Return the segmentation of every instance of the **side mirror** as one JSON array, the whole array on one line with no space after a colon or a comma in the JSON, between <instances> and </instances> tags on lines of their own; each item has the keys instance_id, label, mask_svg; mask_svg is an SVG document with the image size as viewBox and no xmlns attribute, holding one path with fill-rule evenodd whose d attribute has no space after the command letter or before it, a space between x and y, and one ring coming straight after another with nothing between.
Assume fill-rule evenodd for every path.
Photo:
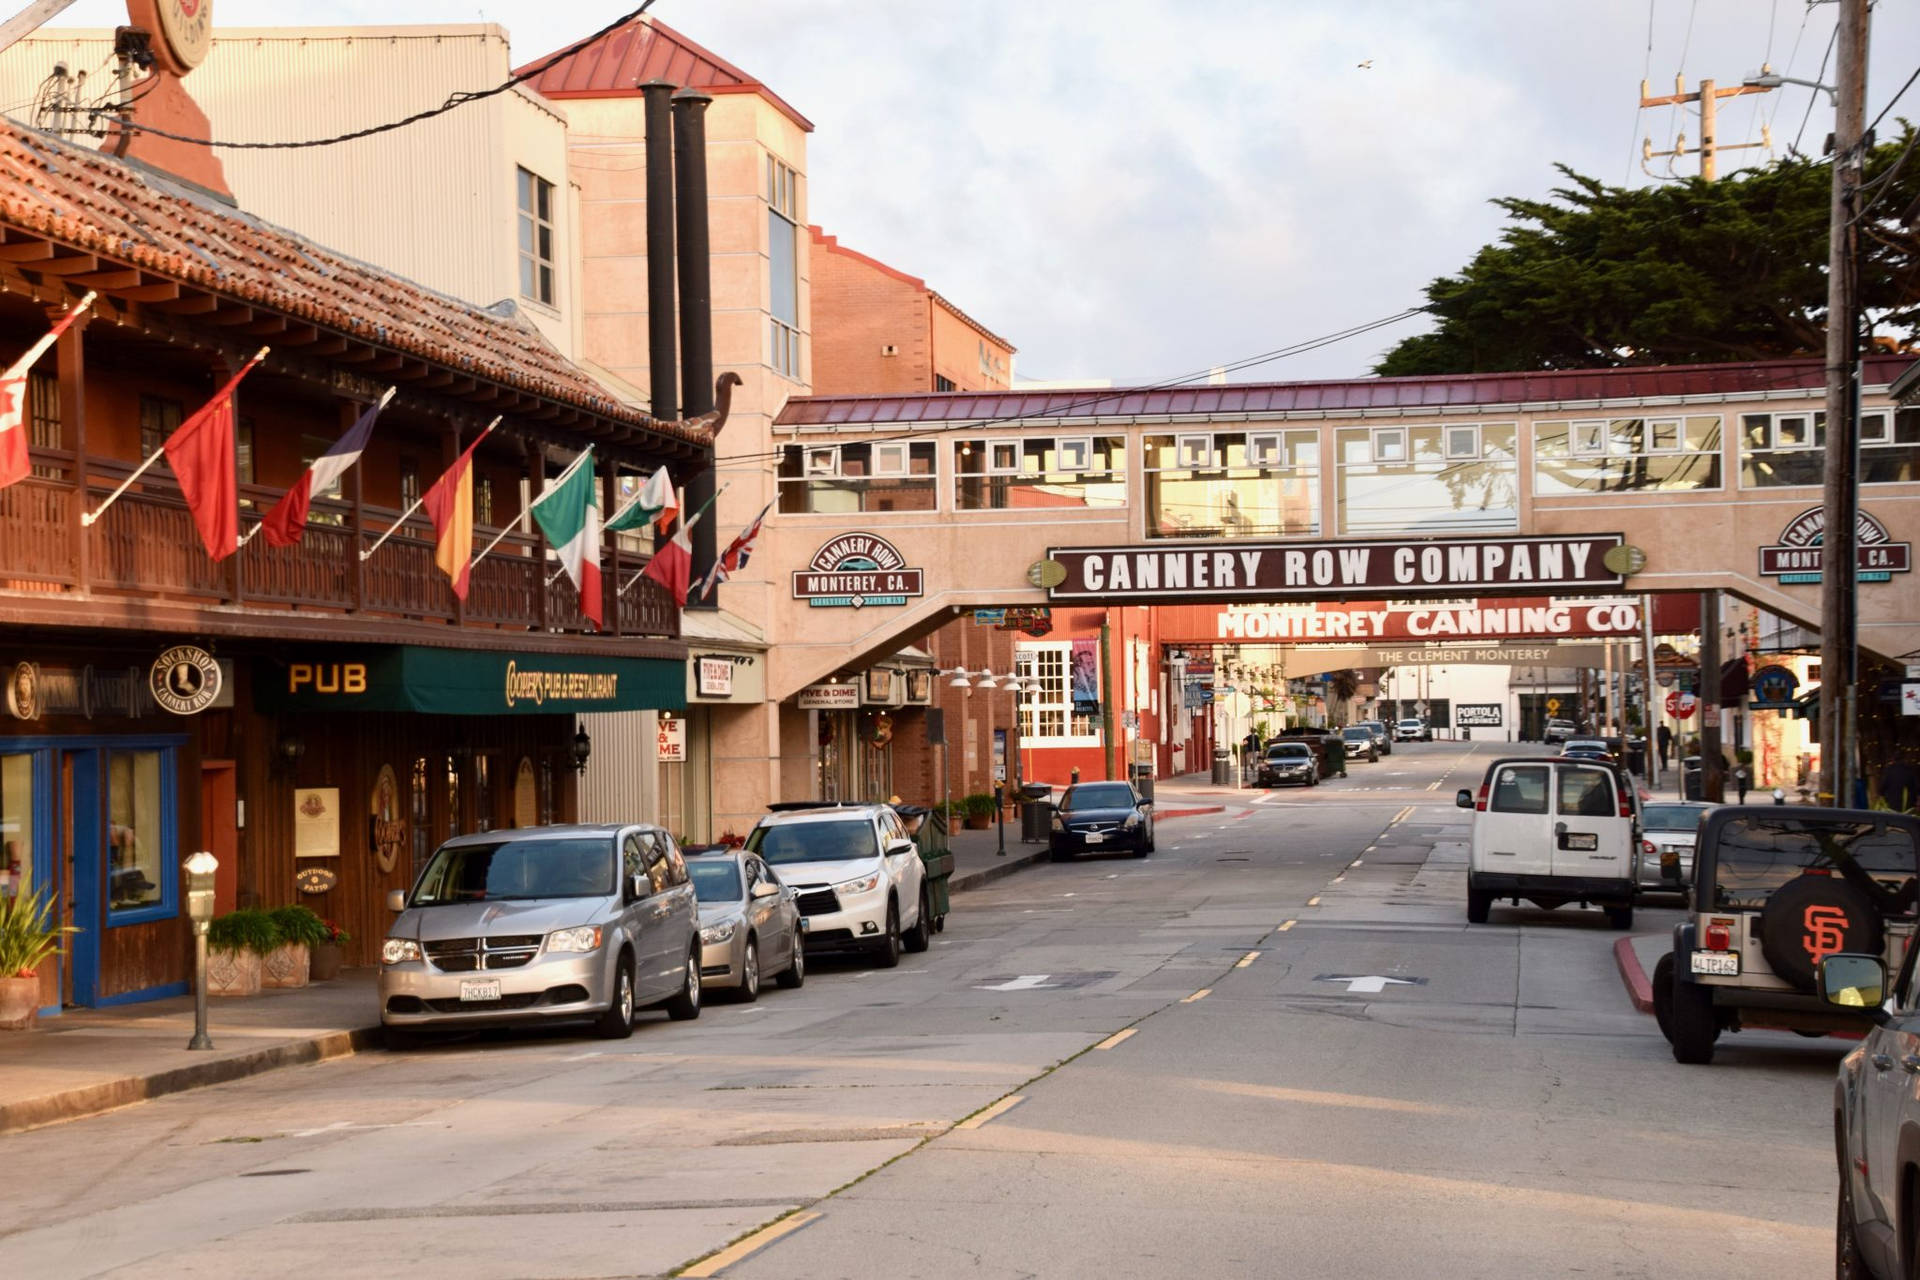
<instances>
[{"instance_id":1,"label":"side mirror","mask_svg":"<svg viewBox=\"0 0 1920 1280\"><path fill-rule=\"evenodd\" d=\"M628 895L631 900L636 901L646 898L651 891L651 882L645 873L636 872L630 877L628 885Z\"/></svg>"},{"instance_id":2,"label":"side mirror","mask_svg":"<svg viewBox=\"0 0 1920 1280\"><path fill-rule=\"evenodd\" d=\"M1474 800L1473 793L1467 789L1461 789L1456 792L1455 803L1457 808L1470 810L1474 808Z\"/></svg>"},{"instance_id":3,"label":"side mirror","mask_svg":"<svg viewBox=\"0 0 1920 1280\"><path fill-rule=\"evenodd\" d=\"M888 844L886 848L886 855L891 856L913 852L915 847L911 841L901 840Z\"/></svg>"},{"instance_id":4,"label":"side mirror","mask_svg":"<svg viewBox=\"0 0 1920 1280\"><path fill-rule=\"evenodd\" d=\"M1877 1024L1884 1022L1887 1016L1882 1007L1885 997L1886 972L1884 964L1879 958L1860 954L1837 953L1816 962L1816 984L1826 1004L1872 1013Z\"/></svg>"},{"instance_id":5,"label":"side mirror","mask_svg":"<svg viewBox=\"0 0 1920 1280\"><path fill-rule=\"evenodd\" d=\"M751 893L752 898L758 900L779 897L782 891L781 887L766 881L759 881L753 887Z\"/></svg>"},{"instance_id":6,"label":"side mirror","mask_svg":"<svg viewBox=\"0 0 1920 1280\"><path fill-rule=\"evenodd\" d=\"M406 890L392 889L386 893L386 905L389 911L397 913L406 910Z\"/></svg>"}]
</instances>

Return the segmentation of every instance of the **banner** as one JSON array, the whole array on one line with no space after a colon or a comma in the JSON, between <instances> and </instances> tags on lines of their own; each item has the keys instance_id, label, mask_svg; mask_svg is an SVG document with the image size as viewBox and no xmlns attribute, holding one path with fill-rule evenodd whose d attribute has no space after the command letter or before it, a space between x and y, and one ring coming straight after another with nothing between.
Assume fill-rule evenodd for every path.
<instances>
[{"instance_id":1,"label":"banner","mask_svg":"<svg viewBox=\"0 0 1920 1280\"><path fill-rule=\"evenodd\" d=\"M1099 689L1099 663L1096 639L1084 638L1071 641L1070 683L1073 710L1076 715L1099 716L1101 701Z\"/></svg>"}]
</instances>

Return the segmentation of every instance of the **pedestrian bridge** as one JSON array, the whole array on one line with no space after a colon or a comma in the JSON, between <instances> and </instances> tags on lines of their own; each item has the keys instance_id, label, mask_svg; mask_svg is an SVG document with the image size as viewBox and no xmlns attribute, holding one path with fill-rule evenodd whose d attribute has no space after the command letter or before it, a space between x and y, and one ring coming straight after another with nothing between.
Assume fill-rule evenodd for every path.
<instances>
[{"instance_id":1,"label":"pedestrian bridge","mask_svg":"<svg viewBox=\"0 0 1920 1280\"><path fill-rule=\"evenodd\" d=\"M1823 371L1816 360L1729 365L1151 389L800 398L775 419L779 500L763 550L782 642L770 655L770 696L785 700L803 686L893 652L965 608L1522 595L1532 597L1721 589L1809 628L1819 625L1821 477L1825 438ZM1894 405L1887 386L1912 360L1880 356L1867 362L1862 402L1859 643L1890 659L1920 660L1920 600L1908 545L1920 530L1920 408Z\"/></svg>"}]
</instances>

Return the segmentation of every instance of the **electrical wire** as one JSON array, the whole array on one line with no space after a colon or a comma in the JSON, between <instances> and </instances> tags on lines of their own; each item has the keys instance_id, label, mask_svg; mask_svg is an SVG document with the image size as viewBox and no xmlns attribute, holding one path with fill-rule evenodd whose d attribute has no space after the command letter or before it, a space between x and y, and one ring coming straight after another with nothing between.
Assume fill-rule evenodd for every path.
<instances>
[{"instance_id":1,"label":"electrical wire","mask_svg":"<svg viewBox=\"0 0 1920 1280\"><path fill-rule=\"evenodd\" d=\"M1916 79L1920 79L1920 67L1917 67L1900 89L1866 128L1866 133L1871 133L1887 115L1899 100L1914 84Z\"/></svg>"},{"instance_id":2,"label":"electrical wire","mask_svg":"<svg viewBox=\"0 0 1920 1280\"><path fill-rule=\"evenodd\" d=\"M1809 3L1804 6L1802 22L1799 27L1782 74L1790 76L1792 72L1802 40L1813 10L1813 5ZM1784 94L1775 99L1773 109L1768 118L1769 129L1776 122L1779 111L1785 99Z\"/></svg>"},{"instance_id":3,"label":"electrical wire","mask_svg":"<svg viewBox=\"0 0 1920 1280\"><path fill-rule=\"evenodd\" d=\"M542 74L550 68L643 15L656 0L645 0L638 7L600 29L497 85L484 90L455 92L437 107L417 112L403 118L329 137L294 141L244 142L221 141L176 133L131 120L118 121L120 127L187 144L234 150L284 150L317 148L345 143L393 131L440 116L461 106L496 96ZM116 114L116 108L91 107L89 115Z\"/></svg>"},{"instance_id":4,"label":"electrical wire","mask_svg":"<svg viewBox=\"0 0 1920 1280\"><path fill-rule=\"evenodd\" d=\"M1650 81L1657 0L1649 0L1648 9L1647 35L1642 81L1643 89ZM1636 106L1631 133L1628 165L1623 183L1631 181L1632 172L1639 152L1642 133L1640 121L1644 108Z\"/></svg>"},{"instance_id":5,"label":"electrical wire","mask_svg":"<svg viewBox=\"0 0 1920 1280\"><path fill-rule=\"evenodd\" d=\"M1791 149L1798 154L1802 139L1820 90L1816 88L1809 90L1807 108ZM1836 44L1839 26L1837 18L1835 27L1818 70L1813 78L1816 85L1821 83Z\"/></svg>"}]
</instances>

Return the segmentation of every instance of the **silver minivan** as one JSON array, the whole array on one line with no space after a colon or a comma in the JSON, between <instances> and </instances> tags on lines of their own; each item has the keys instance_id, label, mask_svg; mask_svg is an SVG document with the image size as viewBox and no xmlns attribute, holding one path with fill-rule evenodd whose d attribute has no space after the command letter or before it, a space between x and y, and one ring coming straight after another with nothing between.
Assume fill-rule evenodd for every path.
<instances>
[{"instance_id":1,"label":"silver minivan","mask_svg":"<svg viewBox=\"0 0 1920 1280\"><path fill-rule=\"evenodd\" d=\"M390 892L389 907L399 912L383 945L378 987L383 1022L393 1043L418 1030L536 1022L591 1021L599 1036L621 1039L631 1034L637 1009L657 1005L678 1021L699 1016L701 995L697 905L683 858L668 832L645 824L527 827L456 837L435 851L410 893Z\"/></svg>"}]
</instances>

